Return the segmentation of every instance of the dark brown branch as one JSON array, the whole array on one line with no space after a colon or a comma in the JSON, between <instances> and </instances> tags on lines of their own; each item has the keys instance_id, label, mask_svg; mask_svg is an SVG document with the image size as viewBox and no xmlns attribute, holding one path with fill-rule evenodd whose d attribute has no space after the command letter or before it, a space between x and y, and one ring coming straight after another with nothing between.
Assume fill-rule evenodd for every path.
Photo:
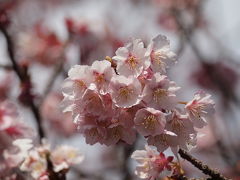
<instances>
[{"instance_id":1,"label":"dark brown branch","mask_svg":"<svg viewBox=\"0 0 240 180\"><path fill-rule=\"evenodd\" d=\"M169 177L175 180L215 180L212 178L189 178L183 175L177 175Z\"/></svg>"},{"instance_id":2,"label":"dark brown branch","mask_svg":"<svg viewBox=\"0 0 240 180\"><path fill-rule=\"evenodd\" d=\"M20 66L18 64L15 58L14 53L14 45L11 38L6 29L2 26L0 26L0 29L6 40L7 47L7 51L11 62L12 63L12 67L14 71L18 77L22 84L23 83L24 83L30 79L24 75L22 70ZM29 103L30 108L36 120L37 124L38 131L40 138L40 139L44 137L44 133L41 121L41 116L38 108L34 102L35 101L31 98L29 98L30 102Z\"/></svg>"},{"instance_id":3,"label":"dark brown branch","mask_svg":"<svg viewBox=\"0 0 240 180\"><path fill-rule=\"evenodd\" d=\"M43 94L44 96L48 94L51 90L54 84L54 82L58 76L62 71L64 63L64 60L60 60L62 61L58 63L60 64L57 64L54 70L54 72L52 76L47 84L46 88Z\"/></svg>"},{"instance_id":4,"label":"dark brown branch","mask_svg":"<svg viewBox=\"0 0 240 180\"><path fill-rule=\"evenodd\" d=\"M182 158L188 161L205 174L211 177L212 179L217 180L230 180L228 179L221 174L215 170L212 169L205 164L195 158L189 154L184 150L180 149L178 152Z\"/></svg>"}]
</instances>

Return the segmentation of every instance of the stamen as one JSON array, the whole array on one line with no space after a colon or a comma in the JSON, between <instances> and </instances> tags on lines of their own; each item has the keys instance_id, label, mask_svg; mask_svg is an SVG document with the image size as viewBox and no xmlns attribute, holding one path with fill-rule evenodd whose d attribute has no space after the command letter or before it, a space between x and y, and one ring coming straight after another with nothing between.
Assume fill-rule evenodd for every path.
<instances>
[{"instance_id":1,"label":"stamen","mask_svg":"<svg viewBox=\"0 0 240 180\"><path fill-rule=\"evenodd\" d=\"M159 103L160 102L162 97L167 96L167 94L168 94L166 89L163 89L160 88L156 89L153 93L153 98L155 102Z\"/></svg>"},{"instance_id":2,"label":"stamen","mask_svg":"<svg viewBox=\"0 0 240 180\"><path fill-rule=\"evenodd\" d=\"M156 117L153 115L148 115L150 116L146 116L144 119L144 122L142 123L146 129L152 130L155 129L155 124L156 126L157 121Z\"/></svg>"},{"instance_id":3,"label":"stamen","mask_svg":"<svg viewBox=\"0 0 240 180\"><path fill-rule=\"evenodd\" d=\"M127 62L129 65L131 69L135 69L135 68L137 65L137 58L134 56L130 56L127 60Z\"/></svg>"},{"instance_id":4,"label":"stamen","mask_svg":"<svg viewBox=\"0 0 240 180\"><path fill-rule=\"evenodd\" d=\"M126 100L130 98L130 96L133 92L133 90L132 90L127 87L123 87L121 88L120 88L119 92L119 96L122 98L126 99Z\"/></svg>"}]
</instances>

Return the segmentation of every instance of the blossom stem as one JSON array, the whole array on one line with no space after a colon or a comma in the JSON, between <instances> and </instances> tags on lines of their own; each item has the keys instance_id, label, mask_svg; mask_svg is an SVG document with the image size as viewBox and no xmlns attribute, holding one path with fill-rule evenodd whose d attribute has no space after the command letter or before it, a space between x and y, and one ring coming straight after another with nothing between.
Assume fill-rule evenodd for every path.
<instances>
[{"instance_id":1,"label":"blossom stem","mask_svg":"<svg viewBox=\"0 0 240 180\"><path fill-rule=\"evenodd\" d=\"M230 180L228 179L221 174L215 170L212 169L205 164L200 161L189 154L184 150L180 149L179 150L178 152L182 158L188 161L205 174L209 176L213 179L220 180Z\"/></svg>"},{"instance_id":2,"label":"blossom stem","mask_svg":"<svg viewBox=\"0 0 240 180\"><path fill-rule=\"evenodd\" d=\"M188 103L184 101L180 101L177 103L185 105Z\"/></svg>"},{"instance_id":3,"label":"blossom stem","mask_svg":"<svg viewBox=\"0 0 240 180\"><path fill-rule=\"evenodd\" d=\"M0 26L0 30L4 36L6 40L7 47L7 51L9 56L10 62L11 60L13 70L16 74L21 82L22 83L24 83L26 81L28 81L28 77L26 77L23 75L21 67L18 64L15 58L14 53L14 45L11 38L6 29L2 26ZM29 98L30 102L29 103L30 108L36 120L38 127L38 132L41 140L44 136L44 133L41 121L41 116L38 108L34 102L32 98Z\"/></svg>"}]
</instances>

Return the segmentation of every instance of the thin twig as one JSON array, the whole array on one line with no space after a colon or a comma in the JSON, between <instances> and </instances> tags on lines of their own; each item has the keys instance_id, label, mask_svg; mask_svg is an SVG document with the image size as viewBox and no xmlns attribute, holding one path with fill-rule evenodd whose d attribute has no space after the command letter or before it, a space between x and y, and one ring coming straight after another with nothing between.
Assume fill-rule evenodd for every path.
<instances>
[{"instance_id":1,"label":"thin twig","mask_svg":"<svg viewBox=\"0 0 240 180\"><path fill-rule=\"evenodd\" d=\"M12 64L12 67L14 71L18 77L21 82L21 83L25 83L28 79L29 78L24 76L21 68L18 64L15 58L14 53L14 45L10 36L7 31L4 27L0 26L0 29L6 40L7 46L7 50L10 60ZM29 98L30 102L29 103L30 108L35 118L37 123L37 127L40 138L41 140L44 136L44 133L41 121L41 116L38 108L34 102L35 101L31 98Z\"/></svg>"},{"instance_id":2,"label":"thin twig","mask_svg":"<svg viewBox=\"0 0 240 180\"><path fill-rule=\"evenodd\" d=\"M189 154L184 150L180 149L178 152L182 158L188 161L205 174L209 176L215 180L229 180L229 179L225 177L221 174L215 170L212 169L205 164L195 158Z\"/></svg>"}]
</instances>

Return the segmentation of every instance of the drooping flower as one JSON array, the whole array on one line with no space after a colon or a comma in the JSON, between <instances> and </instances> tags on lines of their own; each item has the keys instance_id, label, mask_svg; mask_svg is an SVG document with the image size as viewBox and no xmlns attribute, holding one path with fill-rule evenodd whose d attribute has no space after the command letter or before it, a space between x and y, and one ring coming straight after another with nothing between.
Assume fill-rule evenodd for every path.
<instances>
[{"instance_id":1,"label":"drooping flower","mask_svg":"<svg viewBox=\"0 0 240 180\"><path fill-rule=\"evenodd\" d=\"M107 130L107 135L105 139L104 140L104 144L109 146L110 145L115 144L121 140L127 143L128 144L133 144L136 138L136 132L135 130L131 128L127 128L121 125L113 124Z\"/></svg>"},{"instance_id":2,"label":"drooping flower","mask_svg":"<svg viewBox=\"0 0 240 180\"><path fill-rule=\"evenodd\" d=\"M194 128L192 121L190 120L188 115L184 114L181 113L180 110L176 109L172 111L172 112L167 118L166 129L176 134L177 136L176 138L178 142L178 147L176 150L178 150L178 148L181 148L188 150L195 146L197 133Z\"/></svg>"},{"instance_id":3,"label":"drooping flower","mask_svg":"<svg viewBox=\"0 0 240 180\"><path fill-rule=\"evenodd\" d=\"M212 99L211 100L211 95L205 93L205 92L202 91L195 94L193 100L187 103L185 107L188 114L190 118L194 124L194 126L198 128L202 128L203 126L207 125L207 119L212 116L215 111L214 106L215 105Z\"/></svg>"},{"instance_id":4,"label":"drooping flower","mask_svg":"<svg viewBox=\"0 0 240 180\"><path fill-rule=\"evenodd\" d=\"M147 49L146 56L149 56L151 64L151 66L150 66L154 73L155 72L166 73L166 70L168 67L176 62L176 54L171 51L170 48L170 43L168 39L165 36L159 35L152 39L152 40Z\"/></svg>"},{"instance_id":5,"label":"drooping flower","mask_svg":"<svg viewBox=\"0 0 240 180\"><path fill-rule=\"evenodd\" d=\"M155 149L151 149L150 147L146 145L145 148L147 150L137 150L132 154L131 158L135 159L139 164L136 169L135 174L141 178L141 179L154 180L160 175L160 173L166 169L169 170L171 170L170 162L171 163L173 159L172 155L166 158L165 156L161 151L160 155Z\"/></svg>"},{"instance_id":6,"label":"drooping flower","mask_svg":"<svg viewBox=\"0 0 240 180\"><path fill-rule=\"evenodd\" d=\"M167 76L156 73L150 82L146 84L143 90L143 100L148 106L159 110L164 109L173 109L176 105L177 101L177 97L175 93L176 91L180 89L180 87L177 87L175 83L172 81L168 80Z\"/></svg>"},{"instance_id":7,"label":"drooping flower","mask_svg":"<svg viewBox=\"0 0 240 180\"><path fill-rule=\"evenodd\" d=\"M154 108L145 108L138 110L134 119L135 126L137 130L141 135L146 136L150 135L154 136L160 134L164 132L164 130L166 122L165 115L161 111L153 109Z\"/></svg>"},{"instance_id":8,"label":"drooping flower","mask_svg":"<svg viewBox=\"0 0 240 180\"><path fill-rule=\"evenodd\" d=\"M116 106L120 107L125 108L131 107L139 103L141 99L141 86L140 82L136 79L132 77L127 78L123 76L117 76L113 78L112 79L110 85L110 93L112 97L112 99Z\"/></svg>"},{"instance_id":9,"label":"drooping flower","mask_svg":"<svg viewBox=\"0 0 240 180\"><path fill-rule=\"evenodd\" d=\"M140 39L137 39L123 47L118 48L116 52L116 56L112 57L115 61L116 59L117 67L116 69L119 74L120 75L127 76L125 77L132 76L137 77L142 73L143 69L148 68L150 64L145 55L146 50L143 43Z\"/></svg>"},{"instance_id":10,"label":"drooping flower","mask_svg":"<svg viewBox=\"0 0 240 180\"><path fill-rule=\"evenodd\" d=\"M149 136L147 141L149 145L153 145L153 146L157 147L158 151L161 152L165 151L166 149L170 147L173 150L178 147L179 142L178 141L177 135L174 133L170 131L165 130L164 133L161 134L156 136Z\"/></svg>"}]
</instances>

